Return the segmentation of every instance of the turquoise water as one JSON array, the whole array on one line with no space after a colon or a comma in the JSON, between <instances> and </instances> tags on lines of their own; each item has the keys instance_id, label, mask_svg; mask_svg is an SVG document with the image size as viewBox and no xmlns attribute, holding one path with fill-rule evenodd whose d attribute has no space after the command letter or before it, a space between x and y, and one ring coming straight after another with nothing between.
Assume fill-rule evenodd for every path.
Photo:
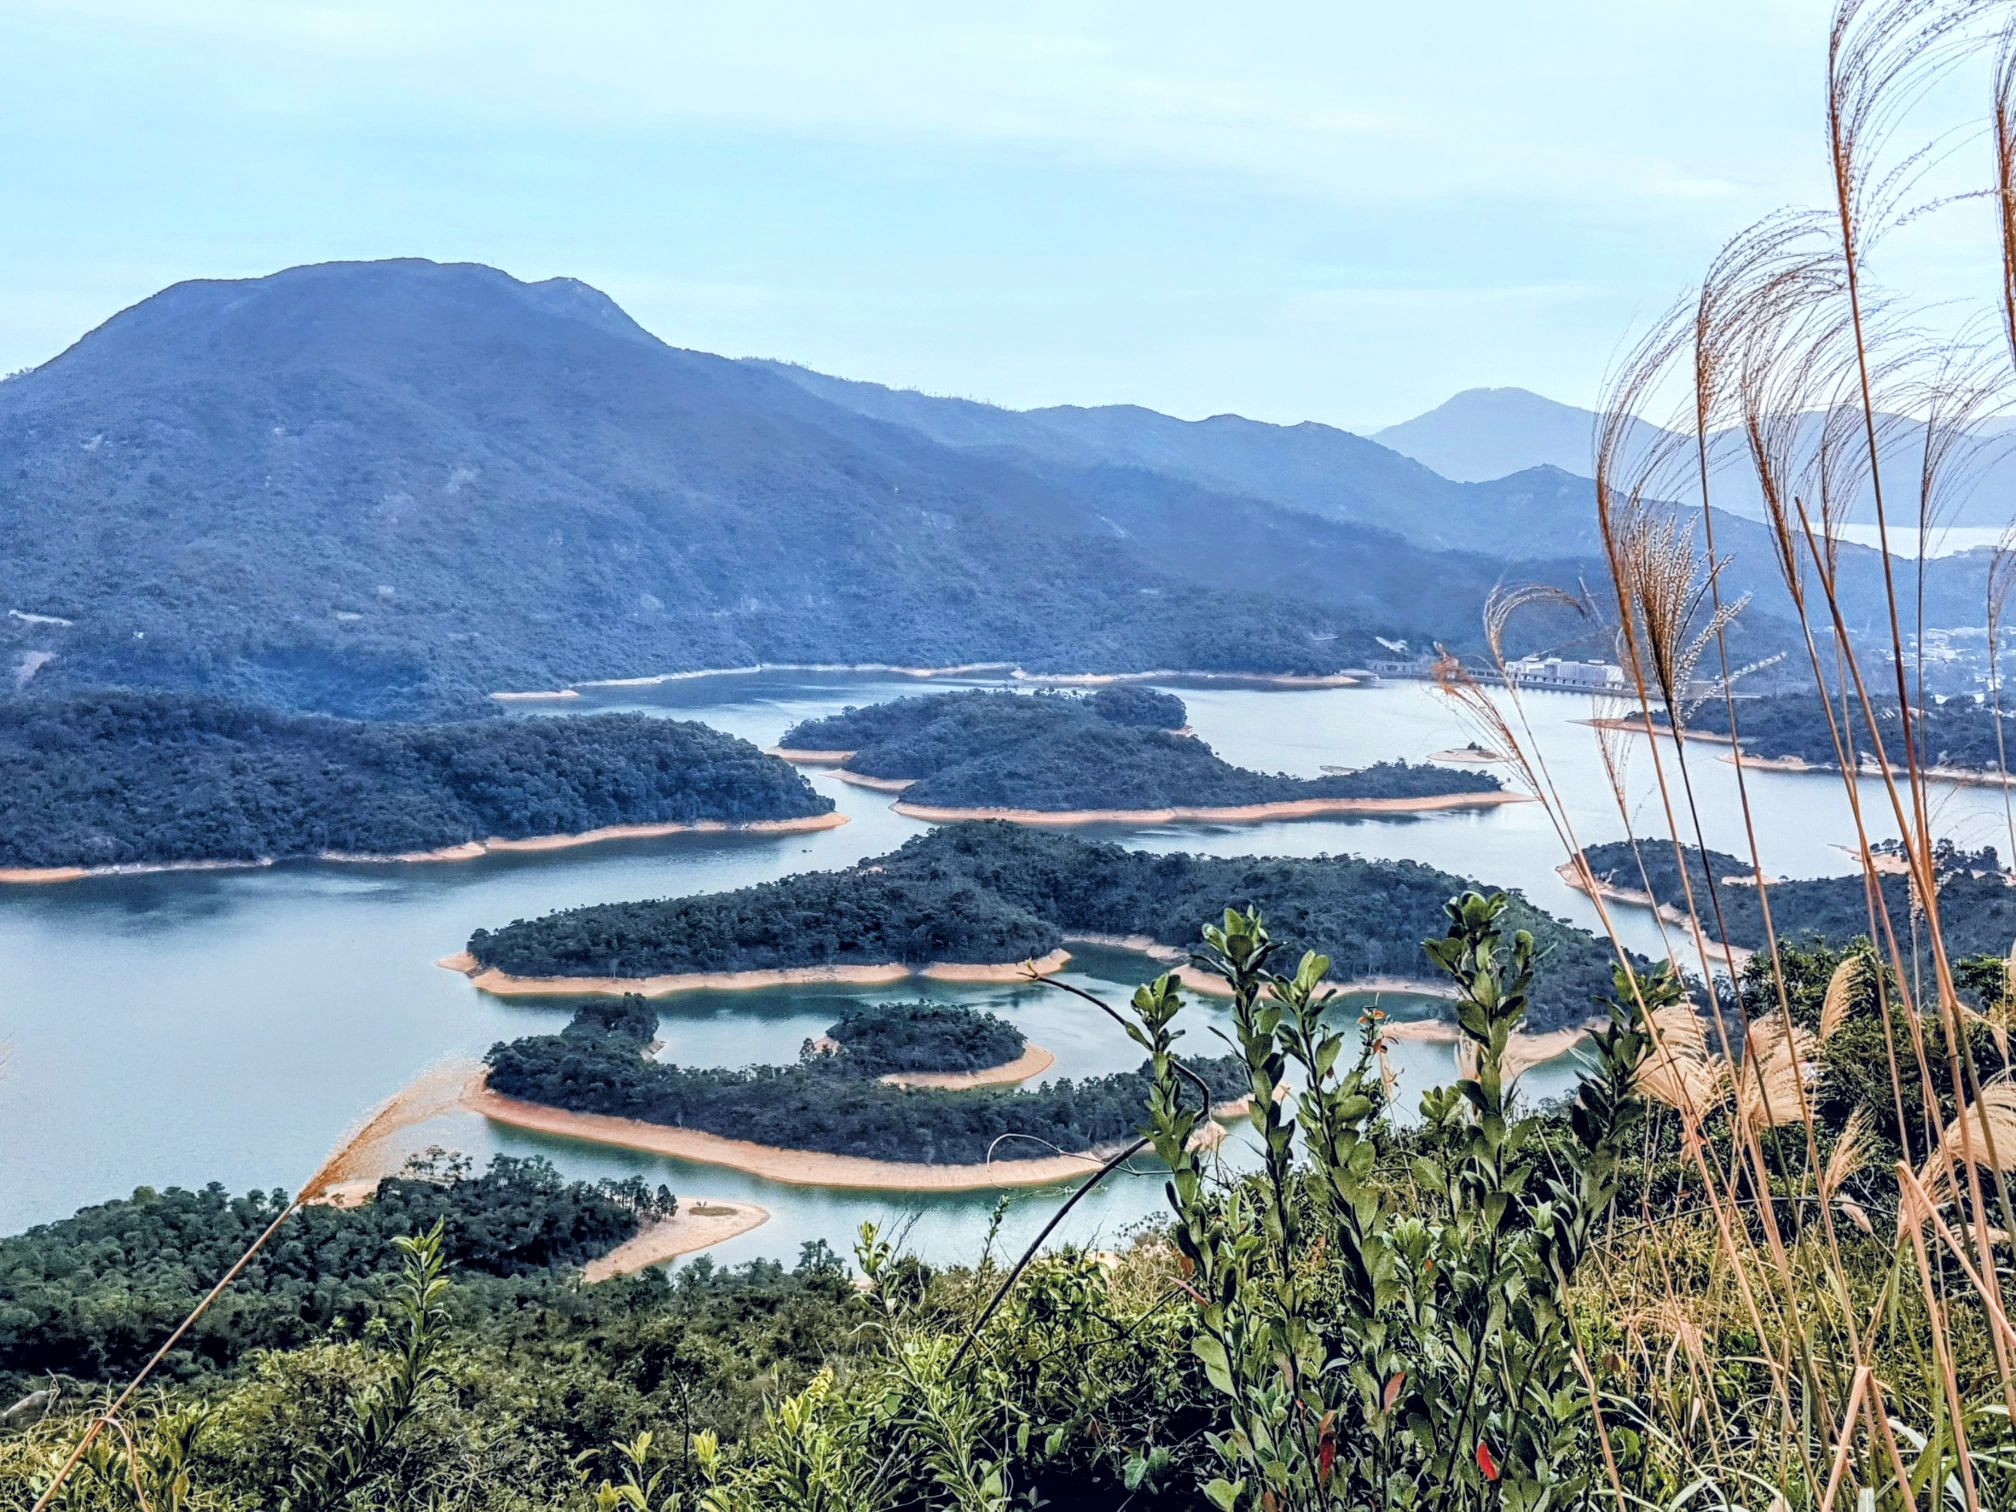
<instances>
[{"instance_id":1,"label":"turquoise water","mask_svg":"<svg viewBox=\"0 0 2016 1512\"><path fill-rule=\"evenodd\" d=\"M432 962L461 946L471 929L574 904L721 889L883 852L928 827L889 811L888 797L815 776L853 822L828 832L766 837L685 836L454 864L370 866L286 865L255 871L118 878L0 891L0 1047L0 1233L57 1217L142 1184L297 1187L358 1114L444 1056L479 1056L494 1041L563 1024L565 1006L489 998ZM753 1199L772 1211L771 1223L712 1251L721 1260L795 1256L801 1242L823 1237L842 1249L862 1218L907 1226L911 1246L931 1258L970 1256L988 1227L995 1196L838 1193L776 1185L732 1172L495 1129L471 1115L453 1115L411 1132L403 1146L546 1153L571 1174L641 1174L686 1196ZM667 1056L702 1065L790 1060L846 999L923 995L991 1007L1058 1056L1053 1075L1095 1074L1137 1063L1134 1047L1094 1009L1052 989L919 983L898 987L697 994L660 1001ZM1097 830L1149 850L1411 857L1525 891L1543 908L1593 927L1594 908L1553 874L1566 853L1538 804L1469 813ZM1458 746L1473 735L1423 684L1398 683L1363 689L1286 690L1228 686L1182 687L1198 732L1236 763L1298 774ZM697 719L768 745L795 719L921 690L905 678L772 674L710 678L583 700L566 711L620 706ZM1791 875L1848 870L1846 803L1833 778L1753 773L1766 868ZM1529 694L1528 711L1578 837L1590 843L1623 834L1581 697ZM1065 1238L1109 1238L1158 1211L1161 1180L1152 1171L1116 1177L1071 1215ZM1963 788L1941 798L1942 827L1970 844L2007 843L2001 793ZM1743 849L1731 767L1692 752L1710 844ZM1081 950L1067 979L1119 999L1153 968L1127 953ZM1446 1048L1410 1044L1399 1051L1408 1102L1449 1063ZM1006 1241L1035 1231L1060 1198L1052 1189L1011 1194ZM1641 744L1629 770L1635 825L1651 828L1651 764ZM1618 920L1638 949L1662 948L1649 917L1629 911ZM1558 1064L1528 1074L1534 1096L1565 1087L1570 1073ZM1202 1003L1198 1027L1224 1010Z\"/></svg>"}]
</instances>

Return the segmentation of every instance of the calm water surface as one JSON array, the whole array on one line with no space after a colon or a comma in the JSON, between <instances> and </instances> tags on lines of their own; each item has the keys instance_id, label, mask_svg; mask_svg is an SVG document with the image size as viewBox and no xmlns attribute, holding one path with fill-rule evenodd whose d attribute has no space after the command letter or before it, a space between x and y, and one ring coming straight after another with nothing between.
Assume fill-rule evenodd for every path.
<instances>
[{"instance_id":1,"label":"calm water surface","mask_svg":"<svg viewBox=\"0 0 2016 1512\"><path fill-rule=\"evenodd\" d=\"M472 929L578 904L729 888L883 852L929 827L889 811L887 797L818 777L853 822L829 832L773 837L693 836L454 864L366 867L291 865L255 871L110 879L0 892L0 1048L0 1233L54 1218L143 1184L296 1187L360 1112L444 1056L478 1056L496 1040L559 1027L566 1007L489 998L432 962L461 946ZM773 1213L769 1224L709 1252L722 1261L795 1256L802 1242L823 1237L842 1249L862 1219L909 1225L910 1245L930 1258L971 1257L989 1221L995 1194L924 1196L790 1188L727 1171L515 1133L459 1113L411 1132L403 1146L545 1154L571 1175L639 1174L687 1196L754 1199ZM1151 850L1412 858L1522 891L1549 911L1594 928L1595 909L1554 875L1566 854L1539 804L1469 814L1103 829L1098 834ZM1032 986L912 986L676 996L658 1003L667 1057L698 1065L787 1061L850 1000L929 995L997 1010L1058 1056L1054 1075L1096 1074L1137 1064L1139 1052L1096 1011L1064 994ZM1235 763L1300 775L1462 745L1474 733L1425 685L1405 682L1360 689L1289 690L1179 685L1199 734ZM767 745L796 719L921 690L910 679L771 673L708 678L580 701L572 710L627 708L702 721ZM1846 804L1836 779L1751 774L1766 869L1793 876L1848 871ZM1623 835L1583 698L1535 693L1526 708L1577 837L1586 843ZM1159 1210L1161 1178L1147 1172L1115 1178L1074 1211L1063 1238L1113 1237ZM1744 850L1733 768L1690 750L1709 843ZM1941 823L1957 840L2009 845L2001 793L1959 788L1941 797ZM1118 999L1150 970L1138 956L1082 950L1068 979ZM1635 828L1657 833L1651 755L1639 741L1627 771ZM1055 1189L1011 1194L1005 1239L1032 1234L1058 1201ZM1407 1045L1400 1051L1406 1102L1448 1066L1446 1049ZM1665 953L1649 917L1628 910L1619 919L1634 947ZM1572 1073L1559 1063L1528 1075L1534 1096L1560 1091ZM1868 784L1864 805L1880 812L1881 792ZM1203 1004L1197 1028L1223 1011Z\"/></svg>"}]
</instances>

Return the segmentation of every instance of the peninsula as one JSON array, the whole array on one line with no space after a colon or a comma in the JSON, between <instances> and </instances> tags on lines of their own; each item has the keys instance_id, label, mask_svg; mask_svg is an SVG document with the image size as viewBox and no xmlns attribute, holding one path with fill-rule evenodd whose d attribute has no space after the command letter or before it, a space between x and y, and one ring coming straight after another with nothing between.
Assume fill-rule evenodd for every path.
<instances>
[{"instance_id":1,"label":"peninsula","mask_svg":"<svg viewBox=\"0 0 2016 1512\"><path fill-rule=\"evenodd\" d=\"M1583 854L1603 896L1630 905L1655 909L1671 925L1685 925L1689 889L1710 944L1728 946L1737 965L1767 945L1764 912L1754 869L1746 859L1730 853L1682 846L1686 876L1669 843L1617 841L1585 847ZM1941 840L1933 857L1943 936L1951 960L1988 955L2003 958L2016 931L2016 888L2010 887L1992 847L1969 853ZM1872 934L1868 879L1860 870L1847 875L1789 879L1766 877L1772 926L1780 939L1841 946ZM1912 929L1912 883L1888 848L1879 850L1875 869L1893 937L1908 953L1923 931ZM1676 936L1673 947L1684 956L1692 949L1691 939ZM1713 939L1717 907L1727 940Z\"/></svg>"},{"instance_id":2,"label":"peninsula","mask_svg":"<svg viewBox=\"0 0 2016 1512\"><path fill-rule=\"evenodd\" d=\"M63 698L26 696L0 702L0 762L10 773L0 797L0 882L61 881L97 873L258 865L286 859L357 861L461 860L496 850L536 850L693 830L824 828L843 821L800 774L746 742L698 724L621 713L562 719L501 717L442 724L392 725L285 713L199 694L107 692Z\"/></svg>"},{"instance_id":3,"label":"peninsula","mask_svg":"<svg viewBox=\"0 0 2016 1512\"><path fill-rule=\"evenodd\" d=\"M796 761L837 766L843 780L901 793L897 811L936 822L993 818L1028 824L1214 822L1248 822L1360 812L1403 812L1492 805L1519 799L1490 774L1396 761L1311 779L1246 770L1226 762L1199 739L1187 738L1187 712L1179 697L1130 685L1113 685L1089 695L982 691L904 698L802 723L787 731L775 753Z\"/></svg>"}]
</instances>

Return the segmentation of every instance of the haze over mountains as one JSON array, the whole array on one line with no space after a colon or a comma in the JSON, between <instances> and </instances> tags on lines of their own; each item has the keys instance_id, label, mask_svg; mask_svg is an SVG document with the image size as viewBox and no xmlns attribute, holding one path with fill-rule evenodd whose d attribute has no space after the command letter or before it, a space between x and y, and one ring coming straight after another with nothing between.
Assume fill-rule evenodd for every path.
<instances>
[{"instance_id":1,"label":"haze over mountains","mask_svg":"<svg viewBox=\"0 0 2016 1512\"><path fill-rule=\"evenodd\" d=\"M114 317L45 366L0 385L0 653L31 690L117 682L212 689L283 706L382 716L480 707L486 691L763 662L1016 663L1042 671L1211 670L1322 672L1363 663L1385 641L1474 643L1482 599L1503 575L1569 584L1602 578L1587 481L1546 465L1484 482L1452 480L1374 441L1318 424L1278 427L1229 416L1193 423L1130 407L1013 412L666 346L594 289L566 278L528 285L488 267L404 260L300 267L259 279L182 283ZM1732 582L1770 583L1761 531L1731 521ZM1932 623L1952 623L1980 598L1963 574L1941 579ZM1843 570L1854 594L1874 583L1874 554L1854 553ZM1760 605L1748 634L1783 636ZM1531 628L1543 644L1571 633L1560 621Z\"/></svg>"},{"instance_id":2,"label":"haze over mountains","mask_svg":"<svg viewBox=\"0 0 2016 1512\"><path fill-rule=\"evenodd\" d=\"M1374 440L1454 480L1482 482L1549 466L1584 475L1592 471L1598 415L1515 387L1464 390L1430 411L1373 433ZM2016 432L2007 419L1987 421L1976 440L1955 449L1934 517L1935 528L2002 529L2016 513ZM1924 426L1907 416L1885 416L1879 443L1888 517L1892 528L1917 525ZM1723 429L1710 440L1710 495L1719 508L1761 521L1766 511L1740 435ZM1668 436L1656 425L1636 420L1624 455L1642 457ZM1698 505L1699 488L1686 467L1692 445L1682 444L1671 493ZM1847 517L1852 524L1875 524L1873 492L1865 483ZM1818 419L1808 422L1798 455L1810 459L1819 441Z\"/></svg>"}]
</instances>

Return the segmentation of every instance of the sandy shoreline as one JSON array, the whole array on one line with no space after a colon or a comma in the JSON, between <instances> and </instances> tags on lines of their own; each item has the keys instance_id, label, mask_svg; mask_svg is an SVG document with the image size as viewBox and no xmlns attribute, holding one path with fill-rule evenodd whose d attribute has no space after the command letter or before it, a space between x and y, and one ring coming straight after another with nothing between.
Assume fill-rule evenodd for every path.
<instances>
[{"instance_id":1,"label":"sandy shoreline","mask_svg":"<svg viewBox=\"0 0 2016 1512\"><path fill-rule=\"evenodd\" d=\"M845 814L831 812L785 819L734 822L708 820L679 823L614 825L583 832L517 838L493 837L427 850L397 853L354 853L326 851L304 856L34 868L0 868L0 885L37 885L93 878L179 872L258 869L274 866L281 859L327 863L379 865L469 861L493 853L544 852L625 839L646 839L693 833L791 833L831 829L850 821Z\"/></svg>"},{"instance_id":2,"label":"sandy shoreline","mask_svg":"<svg viewBox=\"0 0 2016 1512\"><path fill-rule=\"evenodd\" d=\"M496 1123L524 1130L734 1169L782 1184L850 1190L908 1190L961 1191L1054 1184L1086 1175L1107 1157L1098 1152L960 1165L892 1161L773 1147L682 1128L605 1115L576 1113L504 1096L487 1088L487 1071L473 1078L462 1094L462 1106Z\"/></svg>"},{"instance_id":3,"label":"sandy shoreline","mask_svg":"<svg viewBox=\"0 0 2016 1512\"><path fill-rule=\"evenodd\" d=\"M1933 766L1921 769L1924 779L1958 785L1997 788L2016 786L2016 774L2007 775L1989 770ZM1838 764L1811 762L1796 756L1767 757L1744 754L1742 759L1745 766L1755 770L1840 776L1844 771ZM1872 759L1864 758L1855 775L1859 778L1880 779L1882 770ZM1898 765L1891 770L1893 775L1901 784L1905 770ZM1733 756L1723 756L1722 760L1733 763Z\"/></svg>"},{"instance_id":4,"label":"sandy shoreline","mask_svg":"<svg viewBox=\"0 0 2016 1512\"><path fill-rule=\"evenodd\" d=\"M1405 799L1328 798L1221 807L1177 807L1135 810L1077 810L1049 811L1025 809L949 808L899 801L891 806L895 812L930 822L957 822L969 820L997 820L1030 825L1073 825L1105 823L1151 825L1181 822L1253 822L1357 813L1401 813L1489 807L1532 800L1529 794L1500 791L1445 794Z\"/></svg>"},{"instance_id":5,"label":"sandy shoreline","mask_svg":"<svg viewBox=\"0 0 2016 1512\"><path fill-rule=\"evenodd\" d=\"M1034 1044L1026 1044L1023 1053L1013 1060L998 1065L965 1072L896 1072L883 1075L877 1079L885 1084L916 1089L959 1091L991 1086L1019 1084L1047 1071L1054 1063L1055 1057L1050 1051Z\"/></svg>"},{"instance_id":6,"label":"sandy shoreline","mask_svg":"<svg viewBox=\"0 0 2016 1512\"><path fill-rule=\"evenodd\" d=\"M866 789L890 792L901 792L914 785L917 779L884 778L871 776L849 770L843 766L834 769L831 774L844 783Z\"/></svg>"},{"instance_id":7,"label":"sandy shoreline","mask_svg":"<svg viewBox=\"0 0 2016 1512\"><path fill-rule=\"evenodd\" d=\"M1576 722L1588 727L1603 730L1614 730L1632 734L1671 736L1674 732L1669 725L1649 723L1641 714L1618 717L1593 717ZM1689 728L1681 732L1684 739L1727 746L1731 744L1729 736Z\"/></svg>"},{"instance_id":8,"label":"sandy shoreline","mask_svg":"<svg viewBox=\"0 0 2016 1512\"><path fill-rule=\"evenodd\" d=\"M593 1284L665 1263L672 1259L714 1245L765 1224L772 1215L758 1204L681 1196L677 1212L642 1229L639 1233L583 1266L583 1282Z\"/></svg>"},{"instance_id":9,"label":"sandy shoreline","mask_svg":"<svg viewBox=\"0 0 2016 1512\"><path fill-rule=\"evenodd\" d=\"M763 753L794 764L828 766L842 764L857 753L852 750L823 750L772 746L764 749Z\"/></svg>"},{"instance_id":10,"label":"sandy shoreline","mask_svg":"<svg viewBox=\"0 0 2016 1512\"><path fill-rule=\"evenodd\" d=\"M1427 760L1449 763L1496 764L1505 762L1507 758L1498 752L1472 749L1465 747L1433 752Z\"/></svg>"},{"instance_id":11,"label":"sandy shoreline","mask_svg":"<svg viewBox=\"0 0 2016 1512\"><path fill-rule=\"evenodd\" d=\"M637 995L654 998L687 991L736 990L805 984L885 985L916 977L935 981L980 983L1022 981L1032 973L1046 976L1064 968L1071 956L1060 948L1032 961L991 964L935 963L916 969L899 963L824 966L700 973L675 973L643 978L593 977L517 977L482 965L466 950L439 959L437 966L467 975L478 989L499 996L544 996Z\"/></svg>"},{"instance_id":12,"label":"sandy shoreline","mask_svg":"<svg viewBox=\"0 0 2016 1512\"><path fill-rule=\"evenodd\" d=\"M1597 879L1595 893L1606 900L1653 911L1666 923L1687 931L1691 942L1692 925L1684 910L1670 903L1660 902L1642 889L1625 888ZM1711 958L1719 957L1733 973L1741 973L1755 952L1749 948L1708 940L1707 945ZM1557 867L1557 873L1568 886L1585 893L1590 891L1573 861Z\"/></svg>"}]
</instances>

